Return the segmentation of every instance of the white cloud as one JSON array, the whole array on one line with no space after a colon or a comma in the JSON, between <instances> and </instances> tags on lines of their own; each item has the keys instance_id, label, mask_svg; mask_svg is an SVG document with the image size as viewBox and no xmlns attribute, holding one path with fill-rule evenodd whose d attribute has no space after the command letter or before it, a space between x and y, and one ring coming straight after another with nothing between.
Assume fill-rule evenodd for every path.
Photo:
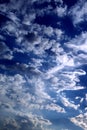
<instances>
[{"instance_id":1,"label":"white cloud","mask_svg":"<svg viewBox=\"0 0 87 130\"><path fill-rule=\"evenodd\" d=\"M72 57L76 67L76 65L79 66L80 66L84 64L87 64L86 58L87 48L87 33L86 32L82 32L82 34L72 39L67 43L63 44L67 47L68 51L68 55L72 55L70 56Z\"/></svg>"},{"instance_id":2,"label":"white cloud","mask_svg":"<svg viewBox=\"0 0 87 130\"><path fill-rule=\"evenodd\" d=\"M51 103L52 99L48 93L46 91L46 86L44 85L44 81L41 80L41 78L38 79L34 77L32 80L26 81L22 75L17 74L13 76L9 76L3 75L1 73L0 78L0 91L2 99L1 97L0 100L0 106L2 106L2 102L4 104L3 107L4 105L3 109L5 113L7 111L17 115L21 112L21 114L24 113L27 117L27 113L28 114L30 118L30 112L37 110L38 111L39 109L39 111L43 109L44 111L45 109L59 112L65 112L64 109L59 106L55 104L53 104L47 105L46 102L50 101ZM39 121L39 122L38 123L37 117L36 115L36 120L34 117L35 122L37 122L37 125L40 121L41 124L44 124L44 122L40 120ZM32 84L32 88L33 96L29 89L31 86ZM15 108L17 107L17 109L13 109ZM6 102L7 100L8 104ZM8 108L6 107L7 105L8 107ZM49 123L50 122L46 123L49 124ZM3 86L4 84L4 88Z\"/></svg>"},{"instance_id":3,"label":"white cloud","mask_svg":"<svg viewBox=\"0 0 87 130\"><path fill-rule=\"evenodd\" d=\"M14 115L7 116L5 117L4 122L1 127L2 129L6 128L10 128L8 129L10 130L12 126L12 128L18 130L21 129L25 128L25 129L40 130L44 130L44 128L47 130L52 130L48 128L50 127L49 126L53 125L52 124L49 120L42 117L43 116L38 116L34 114L30 113L31 114L27 113L27 117L25 114L21 114L21 111L20 114L19 114L14 117L12 116ZM0 119L0 120L2 123L3 121Z\"/></svg>"},{"instance_id":4,"label":"white cloud","mask_svg":"<svg viewBox=\"0 0 87 130\"><path fill-rule=\"evenodd\" d=\"M9 48L3 43L0 44L0 55L1 55L8 51L9 53L3 56L6 59L12 59L12 53L17 52L26 53L29 57L32 52L31 61L27 61L30 63L25 64L17 63L14 65L9 67L4 65L0 66L1 68L10 72L14 71L16 74L13 76L2 74L0 74L0 93L1 95L0 100L0 104L5 112L11 112L17 115L21 115L28 116L31 121L37 126L39 125L41 126L41 130L45 128L45 125L51 125L50 121L42 117L38 116L44 110L52 111L60 113L65 113L65 110L60 105L56 104L59 97L62 104L66 107L72 108L79 111L78 109L80 104L76 105L76 104L66 97L60 96L60 92L66 90L74 90L83 89L85 88L78 83L80 82L79 75L84 75L87 73L81 69L77 69L78 65L87 64L87 55L86 57L87 49L87 33L85 32L78 36L72 39L68 42L64 44L64 46L61 45L62 36L64 36L64 32L61 29L49 27L43 26L45 25L34 24L33 21L36 17L36 15L41 15L47 12L49 15L51 7L48 7L40 11L40 9L35 10L32 6L36 0L28 1L27 6L29 7L31 4L32 9L26 10L25 3L19 0L18 1L14 0L16 1L11 1L11 5L10 5L4 9L4 4L2 12L7 12L7 16L14 22L8 22L3 26L2 30L6 32L8 35L16 37L16 43L17 47L14 48L13 52L11 52ZM83 12L83 8L87 8L83 4L80 12L77 4L77 7L73 7L70 13L73 16L75 24L81 22L82 18L84 14ZM67 11L67 7L57 7L54 11L57 15L61 17L65 16ZM25 36L29 33L32 33L34 39L34 34L38 38L31 40ZM52 98L50 92L55 92L55 98ZM21 21L19 17L19 13L24 17ZM79 103L82 103L84 99L81 97ZM75 15L74 9L78 12ZM16 12L11 12L14 8ZM76 20L77 14L79 18L77 22L77 18ZM34 113L36 110L37 114L35 116ZM53 53L50 56L50 50ZM37 1L42 3L45 1ZM61 1L55 0L57 3ZM85 100L87 100L87 96L85 96ZM5 38L1 37L2 41ZM67 52L66 50L64 47L67 47ZM43 64L46 66L43 68ZM83 121L82 124L85 126ZM15 2L16 4L18 6L15 6ZM54 101L55 103L50 103ZM87 109L85 107L85 112ZM81 53L78 52L81 51ZM35 59L34 56L32 56L35 55ZM62 5L62 0L61 3Z\"/></svg>"},{"instance_id":5,"label":"white cloud","mask_svg":"<svg viewBox=\"0 0 87 130\"><path fill-rule=\"evenodd\" d=\"M87 129L87 113L83 113L85 114L81 114L77 116L70 119L71 121L85 130Z\"/></svg>"},{"instance_id":6,"label":"white cloud","mask_svg":"<svg viewBox=\"0 0 87 130\"><path fill-rule=\"evenodd\" d=\"M53 74L60 70L64 68L64 66L62 65L58 66L56 66L53 68L49 70L48 71L47 73L48 77L52 75L50 74Z\"/></svg>"},{"instance_id":7,"label":"white cloud","mask_svg":"<svg viewBox=\"0 0 87 130\"><path fill-rule=\"evenodd\" d=\"M87 21L87 14L86 16L87 12L87 2L84 0L79 0L77 4L71 8L70 12L69 12L72 17L74 25L78 24L82 22Z\"/></svg>"},{"instance_id":8,"label":"white cloud","mask_svg":"<svg viewBox=\"0 0 87 130\"><path fill-rule=\"evenodd\" d=\"M3 27L2 30L5 31L6 31L6 33L10 36L16 36L18 31L18 28L16 24L11 22L7 22Z\"/></svg>"},{"instance_id":9,"label":"white cloud","mask_svg":"<svg viewBox=\"0 0 87 130\"><path fill-rule=\"evenodd\" d=\"M55 47L57 45L56 40L57 38L58 40L62 38L60 37L64 34L63 33L61 29L54 29L51 27L50 26L48 27L42 25L42 26L36 24L32 26L34 27L32 29L37 31L37 34L39 40L37 40L38 48L37 46L37 50L35 47L32 48L34 53L38 55L40 54L44 54L44 51L51 48L52 46L52 49L54 45ZM49 40L51 39L47 37L51 37L52 35L53 37L56 36L56 39L55 39ZM37 30L36 29L37 27ZM40 35L41 34L43 35Z\"/></svg>"},{"instance_id":10,"label":"white cloud","mask_svg":"<svg viewBox=\"0 0 87 130\"><path fill-rule=\"evenodd\" d=\"M53 28L51 27L45 27L44 32L46 34L49 36L52 36L53 32Z\"/></svg>"},{"instance_id":11,"label":"white cloud","mask_svg":"<svg viewBox=\"0 0 87 130\"><path fill-rule=\"evenodd\" d=\"M87 101L87 93L85 96L85 100Z\"/></svg>"},{"instance_id":12,"label":"white cloud","mask_svg":"<svg viewBox=\"0 0 87 130\"><path fill-rule=\"evenodd\" d=\"M70 108L68 107L75 109L73 110L78 110L78 109L80 105L79 104L77 105L74 104L74 102L68 101L70 100L65 97L61 97L61 100L64 105L64 106Z\"/></svg>"},{"instance_id":13,"label":"white cloud","mask_svg":"<svg viewBox=\"0 0 87 130\"><path fill-rule=\"evenodd\" d=\"M36 81L35 85L35 89L36 89L35 93L37 96L38 101L36 101L42 103L47 101L48 100L52 100L50 96L50 94L49 96L46 92L46 88L44 82L45 81L42 81L39 77L38 81L37 79L36 79L35 83Z\"/></svg>"},{"instance_id":14,"label":"white cloud","mask_svg":"<svg viewBox=\"0 0 87 130\"><path fill-rule=\"evenodd\" d=\"M61 107L53 103L49 104L47 104L45 110L46 108L49 112L49 110L58 112L59 113L65 113L65 112L64 108Z\"/></svg>"},{"instance_id":15,"label":"white cloud","mask_svg":"<svg viewBox=\"0 0 87 130\"><path fill-rule=\"evenodd\" d=\"M64 7L60 7L62 6L58 7L58 5L55 10L55 14L56 12L58 16L61 17L65 16L67 12L67 7L66 6Z\"/></svg>"},{"instance_id":16,"label":"white cloud","mask_svg":"<svg viewBox=\"0 0 87 130\"><path fill-rule=\"evenodd\" d=\"M0 42L0 59L12 59L13 58L13 54L11 53L13 53L9 48L4 42Z\"/></svg>"},{"instance_id":17,"label":"white cloud","mask_svg":"<svg viewBox=\"0 0 87 130\"><path fill-rule=\"evenodd\" d=\"M7 127L9 125L15 128L16 129L20 129L20 127L16 120L13 118L6 118L4 121L4 127Z\"/></svg>"},{"instance_id":18,"label":"white cloud","mask_svg":"<svg viewBox=\"0 0 87 130\"><path fill-rule=\"evenodd\" d=\"M31 25L31 22L36 18L36 14L34 13L30 13L32 14L26 14L24 17L23 22L22 20L23 24L27 25Z\"/></svg>"},{"instance_id":19,"label":"white cloud","mask_svg":"<svg viewBox=\"0 0 87 130\"><path fill-rule=\"evenodd\" d=\"M56 33L57 39L61 39L62 35L63 35L63 31L60 29L57 28L55 29L54 30L55 35Z\"/></svg>"}]
</instances>

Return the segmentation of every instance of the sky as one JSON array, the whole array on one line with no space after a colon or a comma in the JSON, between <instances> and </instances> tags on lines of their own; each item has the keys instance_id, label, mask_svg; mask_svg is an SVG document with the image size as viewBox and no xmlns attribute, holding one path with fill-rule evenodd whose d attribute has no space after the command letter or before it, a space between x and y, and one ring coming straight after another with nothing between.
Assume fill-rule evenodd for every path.
<instances>
[{"instance_id":1,"label":"sky","mask_svg":"<svg viewBox=\"0 0 87 130\"><path fill-rule=\"evenodd\" d=\"M87 130L87 1L85 0L21 0L0 0L0 130Z\"/></svg>"}]
</instances>

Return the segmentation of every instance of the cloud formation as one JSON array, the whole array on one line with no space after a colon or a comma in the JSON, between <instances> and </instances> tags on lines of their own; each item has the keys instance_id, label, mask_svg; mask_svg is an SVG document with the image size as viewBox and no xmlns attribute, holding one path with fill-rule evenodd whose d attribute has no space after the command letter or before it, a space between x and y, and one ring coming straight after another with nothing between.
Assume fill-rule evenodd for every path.
<instances>
[{"instance_id":1,"label":"cloud formation","mask_svg":"<svg viewBox=\"0 0 87 130\"><path fill-rule=\"evenodd\" d=\"M4 121L5 122L3 127L5 128L9 126L11 130L11 128L21 130L23 126L25 130L29 129L34 130L51 130L52 126L55 126L49 116L44 115L52 112L59 116L61 114L68 117L71 121L86 130L86 123L84 119L86 119L86 111L84 114L84 110L81 110L81 104L86 100L87 102L87 96L82 98L79 96L75 97L75 101L73 101L67 96L66 91L76 91L85 90L85 86L81 85L80 76L86 76L86 70L81 67L87 64L87 33L83 31L82 33L74 36L73 38L68 35L62 26L61 23L64 18L67 18L67 15L72 17L73 21L72 21L75 26L80 23L84 21L84 15L86 15L86 2L81 2L76 4L68 10L67 5L66 6L62 0L54 0L54 2L50 1L42 0L43 1L35 0L30 1L22 0L24 1L18 0L13 0L15 1L10 0L7 7L4 3L0 5L0 17L3 13L4 24L1 25L0 34L0 70L1 68L0 75L0 96L1 94L0 103L1 113L5 112L9 118L7 119L5 114L2 119L1 117L2 125ZM42 21L37 21L38 18L41 18ZM44 23L43 20L46 17L48 21L44 20ZM51 24L52 17L54 19ZM12 117L9 117L9 112ZM85 106L85 112L87 108ZM72 111L72 114L68 113ZM47 16L49 16L49 21ZM78 123L80 119L80 124ZM74 102L78 101L78 103ZM53 22L56 21L56 23ZM82 112L82 114L79 113Z\"/></svg>"},{"instance_id":2,"label":"cloud formation","mask_svg":"<svg viewBox=\"0 0 87 130\"><path fill-rule=\"evenodd\" d=\"M80 0L79 0L76 5L72 7L69 13L71 14L73 21L74 25L80 24L82 22L86 22L87 20L87 15L86 17L87 11L87 7L86 9L87 3L85 0L84 1Z\"/></svg>"}]
</instances>

